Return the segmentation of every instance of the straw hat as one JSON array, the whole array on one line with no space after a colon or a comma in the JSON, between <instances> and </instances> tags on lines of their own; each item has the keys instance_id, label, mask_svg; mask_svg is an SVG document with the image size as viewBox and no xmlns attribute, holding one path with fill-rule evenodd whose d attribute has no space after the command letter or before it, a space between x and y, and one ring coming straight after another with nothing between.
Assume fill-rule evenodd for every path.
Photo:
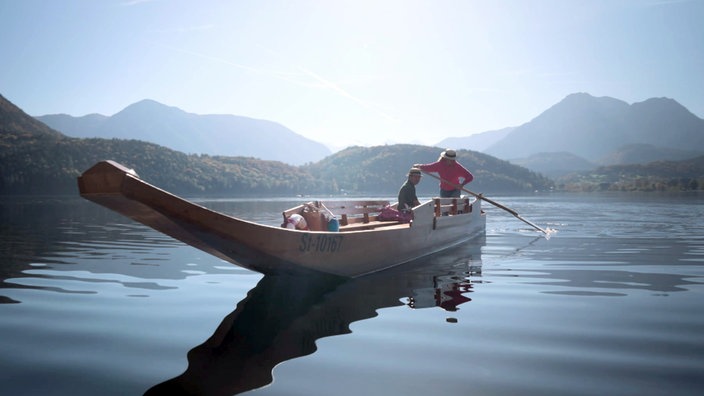
<instances>
[{"instance_id":1,"label":"straw hat","mask_svg":"<svg viewBox=\"0 0 704 396\"><path fill-rule=\"evenodd\" d=\"M408 176L419 175L420 177L421 173L421 170L417 168L411 168L408 173Z\"/></svg>"},{"instance_id":2,"label":"straw hat","mask_svg":"<svg viewBox=\"0 0 704 396\"><path fill-rule=\"evenodd\" d=\"M441 157L445 159L452 160L456 160L456 154L455 150L450 149L446 149L446 150L442 152Z\"/></svg>"}]
</instances>

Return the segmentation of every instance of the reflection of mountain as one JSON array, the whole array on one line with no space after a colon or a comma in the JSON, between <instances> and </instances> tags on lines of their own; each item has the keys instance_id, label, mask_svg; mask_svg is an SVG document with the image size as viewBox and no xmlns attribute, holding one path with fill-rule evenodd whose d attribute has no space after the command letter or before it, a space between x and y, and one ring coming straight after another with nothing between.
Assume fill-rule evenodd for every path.
<instances>
[{"instance_id":1,"label":"reflection of mountain","mask_svg":"<svg viewBox=\"0 0 704 396\"><path fill-rule=\"evenodd\" d=\"M280 362L313 353L316 349L315 340L328 336L351 333L350 324L356 321L375 317L378 309L406 304L412 308L439 307L451 311L458 310L457 306L470 300L465 294L472 291L472 279L480 265L480 248L485 242L480 240L468 247L452 249L440 254L386 271L355 279L346 279L324 276L319 277L282 275L264 277L223 321L211 337L188 353L188 368L183 374L147 390L147 395L167 394L172 395L187 394L230 395L264 386L272 382L272 369Z\"/></svg>"}]
</instances>

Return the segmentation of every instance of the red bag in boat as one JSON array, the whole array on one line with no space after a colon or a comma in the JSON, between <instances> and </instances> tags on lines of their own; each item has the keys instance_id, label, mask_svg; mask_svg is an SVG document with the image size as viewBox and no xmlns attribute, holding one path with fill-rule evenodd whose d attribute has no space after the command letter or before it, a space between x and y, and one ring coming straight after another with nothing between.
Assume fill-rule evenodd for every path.
<instances>
[{"instance_id":1,"label":"red bag in boat","mask_svg":"<svg viewBox=\"0 0 704 396\"><path fill-rule=\"evenodd\" d=\"M396 209L392 207L387 205L381 209L377 217L379 221L398 221L406 223L410 222L413 218L413 213L411 212L405 213L407 212L401 212Z\"/></svg>"}]
</instances>

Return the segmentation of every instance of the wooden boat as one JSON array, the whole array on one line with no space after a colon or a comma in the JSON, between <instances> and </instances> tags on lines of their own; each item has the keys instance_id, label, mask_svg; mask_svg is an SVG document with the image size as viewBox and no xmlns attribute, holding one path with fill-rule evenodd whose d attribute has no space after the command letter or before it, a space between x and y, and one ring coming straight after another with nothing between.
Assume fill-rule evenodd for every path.
<instances>
[{"instance_id":1,"label":"wooden boat","mask_svg":"<svg viewBox=\"0 0 704 396\"><path fill-rule=\"evenodd\" d=\"M423 257L462 243L485 233L485 216L480 207L480 201L472 198L435 198L413 208L413 221L379 221L379 213L388 201L314 201L283 211L283 226L264 225L226 215L188 201L141 180L135 171L113 161L101 161L79 176L78 183L81 196L181 241L234 264L266 274L314 271L346 277L355 277L378 271ZM308 230L285 228L292 215L302 215L308 222ZM338 231L329 231L326 218L333 214L340 225Z\"/></svg>"}]
</instances>

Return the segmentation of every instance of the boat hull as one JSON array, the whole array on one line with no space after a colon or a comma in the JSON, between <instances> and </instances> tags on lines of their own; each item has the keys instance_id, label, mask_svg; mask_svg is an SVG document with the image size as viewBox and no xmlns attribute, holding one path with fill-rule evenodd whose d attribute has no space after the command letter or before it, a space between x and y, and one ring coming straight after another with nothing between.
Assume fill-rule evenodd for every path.
<instances>
[{"instance_id":1,"label":"boat hull","mask_svg":"<svg viewBox=\"0 0 704 396\"><path fill-rule=\"evenodd\" d=\"M432 200L414 209L413 223L388 226L375 229L345 232L306 231L263 225L223 214L186 200L143 181L132 170L112 161L102 161L83 173L77 180L81 196L181 241L234 264L265 274L312 271L347 277L355 277L384 269L444 250L485 233L485 217L481 210L479 200L473 202L470 213L448 216L436 216Z\"/></svg>"}]
</instances>

